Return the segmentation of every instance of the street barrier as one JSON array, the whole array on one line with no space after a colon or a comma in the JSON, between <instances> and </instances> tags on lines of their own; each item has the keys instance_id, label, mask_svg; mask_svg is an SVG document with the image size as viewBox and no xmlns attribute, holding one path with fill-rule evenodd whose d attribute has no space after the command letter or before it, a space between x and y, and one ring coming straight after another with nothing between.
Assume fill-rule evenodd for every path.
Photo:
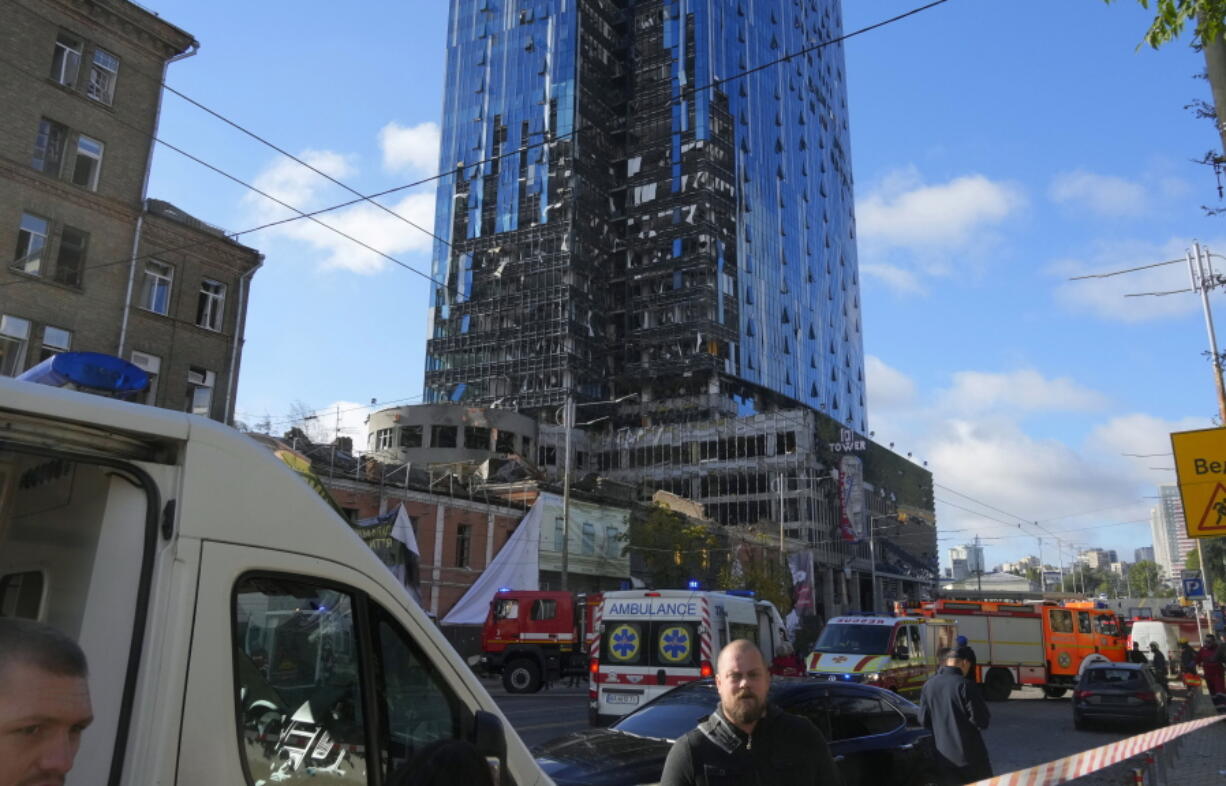
<instances>
[{"instance_id":1,"label":"street barrier","mask_svg":"<svg viewBox=\"0 0 1226 786\"><path fill-rule=\"evenodd\" d=\"M1226 717L1221 716L1198 719L1169 726L1026 769L978 781L969 786L1046 786L1063 783L1140 755L1149 753L1191 732L1205 727Z\"/></svg>"}]
</instances>

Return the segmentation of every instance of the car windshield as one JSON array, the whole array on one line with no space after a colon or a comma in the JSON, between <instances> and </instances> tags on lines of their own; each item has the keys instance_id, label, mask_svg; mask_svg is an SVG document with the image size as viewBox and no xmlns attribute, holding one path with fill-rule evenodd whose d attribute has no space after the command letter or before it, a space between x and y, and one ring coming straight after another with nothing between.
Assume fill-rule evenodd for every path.
<instances>
[{"instance_id":1,"label":"car windshield","mask_svg":"<svg viewBox=\"0 0 1226 786\"><path fill-rule=\"evenodd\" d=\"M867 655L877 655L886 654L892 627L885 625L867 625L834 623L826 625L813 650L824 653L837 653Z\"/></svg>"}]
</instances>

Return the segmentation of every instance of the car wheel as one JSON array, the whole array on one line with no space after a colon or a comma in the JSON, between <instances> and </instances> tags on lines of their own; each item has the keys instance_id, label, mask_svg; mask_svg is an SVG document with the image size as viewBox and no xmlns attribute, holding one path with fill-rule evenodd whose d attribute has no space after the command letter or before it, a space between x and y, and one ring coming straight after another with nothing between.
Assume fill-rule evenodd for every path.
<instances>
[{"instance_id":1,"label":"car wheel","mask_svg":"<svg viewBox=\"0 0 1226 786\"><path fill-rule=\"evenodd\" d=\"M1061 698L1067 692L1067 688L1061 687L1048 686L1043 688L1044 696L1045 698L1056 699Z\"/></svg>"},{"instance_id":2,"label":"car wheel","mask_svg":"<svg viewBox=\"0 0 1226 786\"><path fill-rule=\"evenodd\" d=\"M525 659L519 659L512 662L504 668L502 681L507 693L519 694L534 693L541 689L541 676L540 667L533 661Z\"/></svg>"},{"instance_id":3,"label":"car wheel","mask_svg":"<svg viewBox=\"0 0 1226 786\"><path fill-rule=\"evenodd\" d=\"M1155 727L1158 728L1168 726L1170 721L1168 709L1164 707L1158 716L1155 722Z\"/></svg>"}]
</instances>

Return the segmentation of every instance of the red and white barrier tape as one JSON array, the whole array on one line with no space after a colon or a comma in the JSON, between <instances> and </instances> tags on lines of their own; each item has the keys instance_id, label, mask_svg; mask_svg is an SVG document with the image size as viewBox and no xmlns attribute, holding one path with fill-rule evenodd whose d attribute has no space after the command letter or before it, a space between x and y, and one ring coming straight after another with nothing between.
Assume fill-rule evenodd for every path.
<instances>
[{"instance_id":1,"label":"red and white barrier tape","mask_svg":"<svg viewBox=\"0 0 1226 786\"><path fill-rule=\"evenodd\" d=\"M1224 716L1199 719L1173 725L1026 769L978 781L970 786L1048 786L1062 783L1091 773L1151 750L1176 738L1221 720Z\"/></svg>"}]
</instances>

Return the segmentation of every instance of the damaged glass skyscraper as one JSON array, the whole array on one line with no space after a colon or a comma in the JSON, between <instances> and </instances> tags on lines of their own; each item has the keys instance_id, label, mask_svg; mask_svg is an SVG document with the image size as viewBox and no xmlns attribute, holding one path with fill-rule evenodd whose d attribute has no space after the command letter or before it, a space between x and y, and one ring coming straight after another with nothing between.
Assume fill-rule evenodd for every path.
<instances>
[{"instance_id":1,"label":"damaged glass skyscraper","mask_svg":"<svg viewBox=\"0 0 1226 786\"><path fill-rule=\"evenodd\" d=\"M847 109L840 0L451 0L439 183L425 389L426 401L516 408L539 418L541 430L528 458L555 477L566 467L634 484L643 498L664 490L703 503L702 514L716 522L780 535L780 552L810 563L817 614L878 607L890 600L921 596L937 574L931 475L918 465L866 439L865 385ZM583 408L577 430L555 426L568 398ZM906 519L906 532L885 533L888 522ZM876 571L870 556L869 531L876 533ZM566 435L573 437L572 462L565 461Z\"/></svg>"},{"instance_id":2,"label":"damaged glass skyscraper","mask_svg":"<svg viewBox=\"0 0 1226 786\"><path fill-rule=\"evenodd\" d=\"M816 46L842 34L838 0L452 0L440 162L453 172L439 182L430 329L426 373L426 400L488 404L501 399L525 411L553 411L572 392L580 403L638 393L629 410L636 424L700 422L802 405L860 432L865 428L863 357L842 45Z\"/></svg>"}]
</instances>

